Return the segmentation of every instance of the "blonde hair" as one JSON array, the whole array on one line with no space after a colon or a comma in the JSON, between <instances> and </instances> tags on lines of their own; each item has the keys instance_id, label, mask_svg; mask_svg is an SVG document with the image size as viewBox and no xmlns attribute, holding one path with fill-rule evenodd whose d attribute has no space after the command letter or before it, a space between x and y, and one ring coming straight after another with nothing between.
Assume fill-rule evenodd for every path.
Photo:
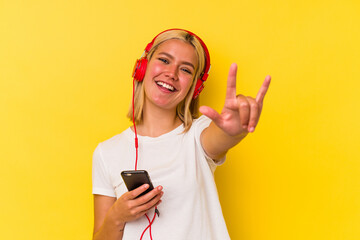
<instances>
[{"instance_id":1,"label":"blonde hair","mask_svg":"<svg viewBox=\"0 0 360 240\"><path fill-rule=\"evenodd\" d=\"M173 39L178 39L191 44L194 48L198 57L198 63L195 72L191 88L190 89L183 101L178 104L176 111L177 116L180 118L184 125L184 132L188 131L192 124L193 119L199 118L199 97L193 100L193 95L197 81L203 73L205 67L205 63L206 59L204 50L198 38L191 34L183 30L170 30L162 33L155 38L153 45L146 56L148 63L159 46L159 45L168 40ZM143 81L135 81L134 100L134 113L135 123L138 124L142 123L143 117L143 109L145 98L145 94ZM131 104L128 112L127 117L133 122L133 109Z\"/></svg>"}]
</instances>

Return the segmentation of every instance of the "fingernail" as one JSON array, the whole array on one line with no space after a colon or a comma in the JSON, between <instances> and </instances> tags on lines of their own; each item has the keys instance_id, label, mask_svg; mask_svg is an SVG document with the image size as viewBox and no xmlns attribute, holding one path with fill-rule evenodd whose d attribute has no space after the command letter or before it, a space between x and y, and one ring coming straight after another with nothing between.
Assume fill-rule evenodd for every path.
<instances>
[{"instance_id":1,"label":"fingernail","mask_svg":"<svg viewBox=\"0 0 360 240\"><path fill-rule=\"evenodd\" d=\"M146 189L150 186L148 184L144 184L144 189Z\"/></svg>"},{"instance_id":2,"label":"fingernail","mask_svg":"<svg viewBox=\"0 0 360 240\"><path fill-rule=\"evenodd\" d=\"M255 128L253 127L252 126L249 130L249 132L254 132Z\"/></svg>"},{"instance_id":3,"label":"fingernail","mask_svg":"<svg viewBox=\"0 0 360 240\"><path fill-rule=\"evenodd\" d=\"M245 129L249 128L248 127L248 125L243 125L242 127Z\"/></svg>"},{"instance_id":4,"label":"fingernail","mask_svg":"<svg viewBox=\"0 0 360 240\"><path fill-rule=\"evenodd\" d=\"M161 191L163 188L162 186L158 186L157 189Z\"/></svg>"}]
</instances>

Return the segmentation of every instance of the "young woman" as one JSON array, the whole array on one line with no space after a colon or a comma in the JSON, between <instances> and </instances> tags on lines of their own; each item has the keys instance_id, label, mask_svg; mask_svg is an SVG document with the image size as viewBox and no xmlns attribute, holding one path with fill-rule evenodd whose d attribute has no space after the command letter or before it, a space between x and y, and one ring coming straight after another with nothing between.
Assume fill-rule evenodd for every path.
<instances>
[{"instance_id":1,"label":"young woman","mask_svg":"<svg viewBox=\"0 0 360 240\"><path fill-rule=\"evenodd\" d=\"M253 132L259 120L264 98L270 83L270 76L266 77L255 99L236 94L236 64L231 65L228 77L226 97L224 107L220 114L208 106L199 107L199 94L210 67L210 58L206 47L202 40L194 34L185 30L173 29L161 33L145 48L145 57L139 60L135 68L135 95L134 107L129 110L129 117L136 124L110 139L99 144L94 153L93 162L93 188L95 213L94 226L94 239L169 239L173 240L204 239L216 239L223 240L229 238L218 197L213 175L215 168L224 162L226 152L241 141L249 132ZM152 191L138 198L136 198L150 186L146 184L128 192L120 175L122 171L135 169L134 168L147 170L155 187ZM136 157L137 151L134 145L134 135L138 132L138 162ZM160 216L155 216L155 210L161 212ZM199 118L199 110L203 115Z\"/></svg>"}]
</instances>

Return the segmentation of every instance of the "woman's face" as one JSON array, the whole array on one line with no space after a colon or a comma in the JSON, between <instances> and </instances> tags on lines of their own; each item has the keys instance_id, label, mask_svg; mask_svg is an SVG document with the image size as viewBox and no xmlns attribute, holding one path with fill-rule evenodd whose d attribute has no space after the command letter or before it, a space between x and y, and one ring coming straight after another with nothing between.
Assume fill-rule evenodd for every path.
<instances>
[{"instance_id":1,"label":"woman's face","mask_svg":"<svg viewBox=\"0 0 360 240\"><path fill-rule=\"evenodd\" d=\"M170 39L159 45L148 64L144 79L144 84L146 99L145 106L151 105L165 109L169 109L173 110L186 96L191 87L195 72L198 62L198 58L194 47L188 43L178 39Z\"/></svg>"}]
</instances>

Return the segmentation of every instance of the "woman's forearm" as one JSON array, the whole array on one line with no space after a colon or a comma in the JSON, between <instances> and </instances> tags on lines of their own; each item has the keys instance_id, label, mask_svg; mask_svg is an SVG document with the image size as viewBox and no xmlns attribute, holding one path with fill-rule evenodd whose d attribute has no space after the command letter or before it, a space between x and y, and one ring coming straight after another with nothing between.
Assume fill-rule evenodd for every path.
<instances>
[{"instance_id":1,"label":"woman's forearm","mask_svg":"<svg viewBox=\"0 0 360 240\"><path fill-rule=\"evenodd\" d=\"M231 136L227 134L212 122L209 126L209 127L204 130L201 136L201 142L204 149L207 155L211 158L215 160L221 159L226 153L228 150L238 144L242 139L246 137L247 133L248 132L245 132L237 136Z\"/></svg>"},{"instance_id":2,"label":"woman's forearm","mask_svg":"<svg viewBox=\"0 0 360 240\"><path fill-rule=\"evenodd\" d=\"M125 228L125 223L117 222L113 222L106 218L103 224L97 232L95 232L93 236L93 240L121 240L123 236L124 226Z\"/></svg>"}]
</instances>

